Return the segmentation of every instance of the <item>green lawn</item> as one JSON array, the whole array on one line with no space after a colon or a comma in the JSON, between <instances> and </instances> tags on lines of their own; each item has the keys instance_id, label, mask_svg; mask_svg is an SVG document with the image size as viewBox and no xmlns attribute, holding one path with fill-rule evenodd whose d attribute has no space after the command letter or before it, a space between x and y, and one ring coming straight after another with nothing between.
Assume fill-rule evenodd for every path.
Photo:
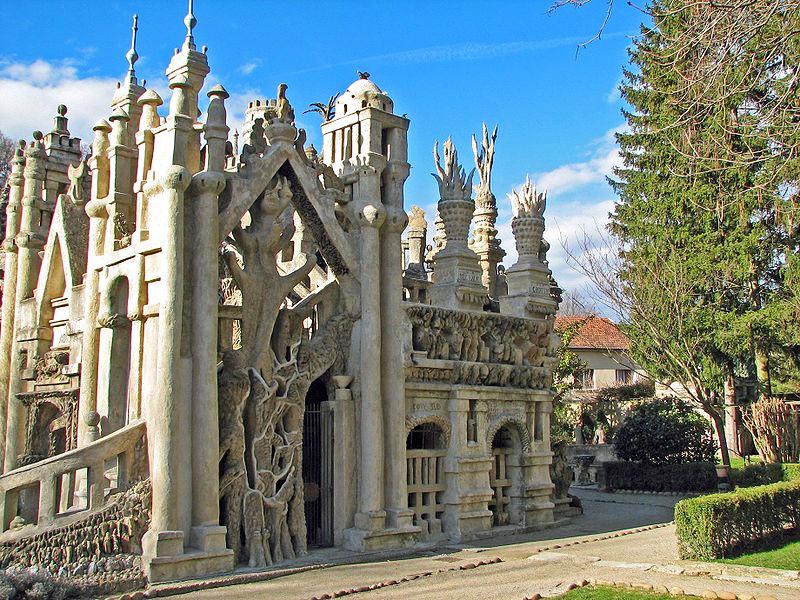
<instances>
[{"instance_id":1,"label":"green lawn","mask_svg":"<svg viewBox=\"0 0 800 600\"><path fill-rule=\"evenodd\" d=\"M785 538L779 541L771 548L744 554L736 557L717 560L720 562L750 566L754 566L779 569L794 570L800 570L800 536L797 535Z\"/></svg>"},{"instance_id":2,"label":"green lawn","mask_svg":"<svg viewBox=\"0 0 800 600\"><path fill-rule=\"evenodd\" d=\"M674 600L674 597L667 594L660 594L648 592L606 587L582 587L569 592L565 595L560 597L563 600Z\"/></svg>"}]
</instances>

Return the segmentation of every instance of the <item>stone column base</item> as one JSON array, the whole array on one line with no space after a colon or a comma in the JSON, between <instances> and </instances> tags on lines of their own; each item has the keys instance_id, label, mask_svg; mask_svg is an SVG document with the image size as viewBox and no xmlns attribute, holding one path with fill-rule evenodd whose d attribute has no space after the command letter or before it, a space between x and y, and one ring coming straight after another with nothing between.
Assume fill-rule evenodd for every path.
<instances>
[{"instance_id":1,"label":"stone column base","mask_svg":"<svg viewBox=\"0 0 800 600\"><path fill-rule=\"evenodd\" d=\"M368 551L412 547L415 543L421 528L414 526L386 529L375 531L370 531L356 528L344 529L344 547L349 550L358 551Z\"/></svg>"},{"instance_id":2,"label":"stone column base","mask_svg":"<svg viewBox=\"0 0 800 600\"><path fill-rule=\"evenodd\" d=\"M401 508L397 509L393 508L389 508L386 510L387 516L387 524L394 529L404 529L409 527L413 527L413 519L414 513L411 509L405 508Z\"/></svg>"},{"instance_id":3,"label":"stone column base","mask_svg":"<svg viewBox=\"0 0 800 600\"><path fill-rule=\"evenodd\" d=\"M232 571L234 567L234 552L225 547L225 527L199 527L192 530L192 539L201 545L201 549L185 548L183 531L146 532L143 541L144 550L142 559L144 571L150 583L155 583L203 576Z\"/></svg>"}]
</instances>

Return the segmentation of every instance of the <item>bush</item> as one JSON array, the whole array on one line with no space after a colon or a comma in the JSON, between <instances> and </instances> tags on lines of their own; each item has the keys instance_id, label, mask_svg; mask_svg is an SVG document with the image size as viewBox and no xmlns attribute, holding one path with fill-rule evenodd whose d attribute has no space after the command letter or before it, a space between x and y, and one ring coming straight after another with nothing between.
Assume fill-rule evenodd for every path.
<instances>
[{"instance_id":1,"label":"bush","mask_svg":"<svg viewBox=\"0 0 800 600\"><path fill-rule=\"evenodd\" d=\"M796 463L788 463L784 464L776 463L754 463L738 469L732 469L731 474L731 483L736 487L744 488L786 481L800 480L800 464Z\"/></svg>"},{"instance_id":2,"label":"bush","mask_svg":"<svg viewBox=\"0 0 800 600\"><path fill-rule=\"evenodd\" d=\"M786 481L796 481L800 480L800 463L783 463L783 471L784 475L783 480Z\"/></svg>"},{"instance_id":3,"label":"bush","mask_svg":"<svg viewBox=\"0 0 800 600\"><path fill-rule=\"evenodd\" d=\"M692 462L714 462L716 449L709 423L685 401L673 398L653 400L639 405L633 409L616 434L614 444L617 456L623 460L656 465L663 464L676 464Z\"/></svg>"},{"instance_id":4,"label":"bush","mask_svg":"<svg viewBox=\"0 0 800 600\"><path fill-rule=\"evenodd\" d=\"M707 560L726 557L744 549L752 547L776 534L784 532L787 528L796 529L800 526L800 480L750 488L742 488L732 492L704 496L680 501L675 508L675 519L680 558L685 559Z\"/></svg>"},{"instance_id":5,"label":"bush","mask_svg":"<svg viewBox=\"0 0 800 600\"><path fill-rule=\"evenodd\" d=\"M628 462L608 462L603 465L605 487L609 489L618 489L641 490L663 492L704 492L717 490L718 481L715 466L708 462L678 464L656 465Z\"/></svg>"},{"instance_id":6,"label":"bush","mask_svg":"<svg viewBox=\"0 0 800 600\"><path fill-rule=\"evenodd\" d=\"M743 468L731 470L731 484L736 487L751 487L776 483L784 480L784 472L781 464L777 463L765 464L767 463L756 463L744 466Z\"/></svg>"}]
</instances>

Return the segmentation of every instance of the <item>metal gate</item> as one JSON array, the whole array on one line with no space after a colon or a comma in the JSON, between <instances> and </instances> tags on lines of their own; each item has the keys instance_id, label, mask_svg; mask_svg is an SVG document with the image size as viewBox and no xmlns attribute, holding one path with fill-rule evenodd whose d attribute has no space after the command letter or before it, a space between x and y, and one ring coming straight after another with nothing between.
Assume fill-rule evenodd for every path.
<instances>
[{"instance_id":1,"label":"metal gate","mask_svg":"<svg viewBox=\"0 0 800 600\"><path fill-rule=\"evenodd\" d=\"M307 542L310 547L333 546L333 413L328 407L325 385L319 380L315 380L310 387L306 399L303 434L303 475L305 499L305 513L307 529Z\"/></svg>"}]
</instances>

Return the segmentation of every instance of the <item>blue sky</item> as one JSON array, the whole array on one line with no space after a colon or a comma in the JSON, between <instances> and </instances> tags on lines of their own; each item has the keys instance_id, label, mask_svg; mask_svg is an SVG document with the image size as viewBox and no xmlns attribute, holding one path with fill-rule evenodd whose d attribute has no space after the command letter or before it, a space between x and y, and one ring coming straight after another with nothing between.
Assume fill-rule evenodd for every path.
<instances>
[{"instance_id":1,"label":"blue sky","mask_svg":"<svg viewBox=\"0 0 800 600\"><path fill-rule=\"evenodd\" d=\"M315 114L300 115L303 106L343 90L356 78L356 70L370 71L373 80L394 98L396 112L410 117L409 150L412 173L406 185L406 209L417 203L428 211L432 229L436 192L431 154L434 140L452 136L465 166L472 168L470 134L480 132L481 122L500 125L493 181L501 212L499 223L513 265L507 194L530 174L540 187L548 188L548 238L552 244L551 265L563 287L577 289L583 280L565 264L559 237L573 238L582 227L594 228L612 207L613 194L603 179L618 160L611 134L623 124L616 88L632 37L637 33L642 13L624 6L614 11L601 40L576 53L576 44L593 36L603 19L606 3L597 0L580 9L566 7L548 15L549 0L518 2L427 1L411 2L253 2L196 0L197 45L207 45L212 74L207 82L222 83L231 94L231 119L237 123L248 98L272 96L282 80L311 141L319 148L319 119ZM8 135L29 137L32 129L46 129L58 103L69 106L73 133L89 138L91 123L106 115L115 82L125 74L132 13L139 13L137 76L160 90L165 90L164 69L185 31L182 21L187 5L182 1L30 1L11 6L0 26L0 129Z\"/></svg>"}]
</instances>

